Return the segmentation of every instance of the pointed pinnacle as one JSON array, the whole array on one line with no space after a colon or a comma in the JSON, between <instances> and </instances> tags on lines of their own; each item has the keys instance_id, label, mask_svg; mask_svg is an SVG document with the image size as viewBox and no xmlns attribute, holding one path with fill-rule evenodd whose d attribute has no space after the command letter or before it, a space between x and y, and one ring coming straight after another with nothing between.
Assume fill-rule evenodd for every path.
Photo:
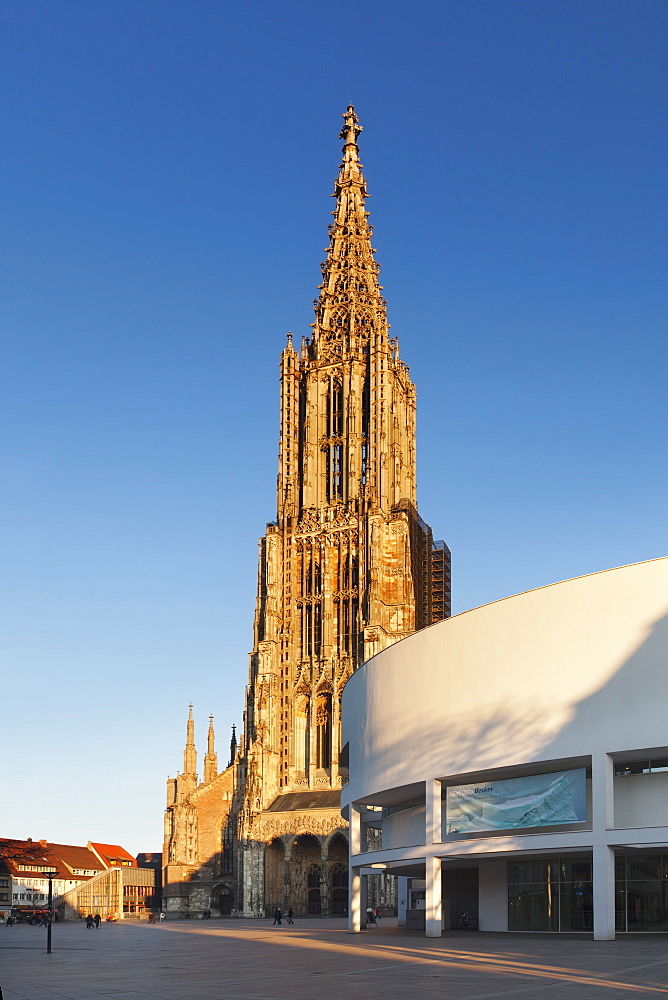
<instances>
[{"instance_id":1,"label":"pointed pinnacle","mask_svg":"<svg viewBox=\"0 0 668 1000\"><path fill-rule=\"evenodd\" d=\"M364 128L360 124L355 112L353 105L349 105L346 111L342 116L344 119L345 123L340 133L339 138L344 140L346 145L356 145L358 136Z\"/></svg>"}]
</instances>

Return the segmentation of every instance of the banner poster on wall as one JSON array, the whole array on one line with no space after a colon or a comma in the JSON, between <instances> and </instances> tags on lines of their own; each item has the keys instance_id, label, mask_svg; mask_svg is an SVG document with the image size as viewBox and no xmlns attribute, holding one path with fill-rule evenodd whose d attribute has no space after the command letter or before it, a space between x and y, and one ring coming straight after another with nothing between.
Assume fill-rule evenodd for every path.
<instances>
[{"instance_id":1,"label":"banner poster on wall","mask_svg":"<svg viewBox=\"0 0 668 1000\"><path fill-rule=\"evenodd\" d=\"M449 787L446 798L446 826L448 835L487 831L499 831L522 828L586 822L586 773L584 768Z\"/></svg>"}]
</instances>

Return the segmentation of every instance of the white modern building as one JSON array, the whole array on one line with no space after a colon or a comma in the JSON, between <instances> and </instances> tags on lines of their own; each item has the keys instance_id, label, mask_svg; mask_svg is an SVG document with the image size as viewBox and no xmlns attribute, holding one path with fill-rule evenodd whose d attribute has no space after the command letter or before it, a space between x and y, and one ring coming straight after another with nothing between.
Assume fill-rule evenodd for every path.
<instances>
[{"instance_id":1,"label":"white modern building","mask_svg":"<svg viewBox=\"0 0 668 1000\"><path fill-rule=\"evenodd\" d=\"M343 742L348 744L350 781L342 790L342 812L350 823L350 931L359 931L365 907L365 872L383 869L400 877L401 920L424 921L426 936L440 936L443 928L456 927L464 910L487 931L591 931L596 939L612 939L618 931L668 931L668 557L578 578L515 596L459 615L418 632L377 654L352 675L343 694Z\"/></svg>"}]
</instances>

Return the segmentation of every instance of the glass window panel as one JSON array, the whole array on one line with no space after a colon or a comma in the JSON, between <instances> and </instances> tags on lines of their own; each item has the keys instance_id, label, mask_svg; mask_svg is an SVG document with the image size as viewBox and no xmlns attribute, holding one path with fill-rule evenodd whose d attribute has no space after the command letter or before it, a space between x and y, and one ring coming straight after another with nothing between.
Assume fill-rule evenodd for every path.
<instances>
[{"instance_id":1,"label":"glass window panel","mask_svg":"<svg viewBox=\"0 0 668 1000\"><path fill-rule=\"evenodd\" d=\"M626 932L626 891L624 885L618 885L615 890L615 929L619 932Z\"/></svg>"},{"instance_id":2,"label":"glass window panel","mask_svg":"<svg viewBox=\"0 0 668 1000\"><path fill-rule=\"evenodd\" d=\"M615 861L615 880L619 881L625 879L626 869L626 858L623 856L616 856Z\"/></svg>"},{"instance_id":3,"label":"glass window panel","mask_svg":"<svg viewBox=\"0 0 668 1000\"><path fill-rule=\"evenodd\" d=\"M668 886L665 882L645 880L632 880L627 883L627 921L628 931L655 931L668 929Z\"/></svg>"},{"instance_id":4,"label":"glass window panel","mask_svg":"<svg viewBox=\"0 0 668 1000\"><path fill-rule=\"evenodd\" d=\"M668 758L664 758L662 759L652 759L650 762L650 768L652 772L668 771Z\"/></svg>"},{"instance_id":5,"label":"glass window panel","mask_svg":"<svg viewBox=\"0 0 668 1000\"><path fill-rule=\"evenodd\" d=\"M550 863L542 860L540 861L531 861L530 866L531 874L530 881L536 883L544 883L548 882Z\"/></svg>"},{"instance_id":6,"label":"glass window panel","mask_svg":"<svg viewBox=\"0 0 668 1000\"><path fill-rule=\"evenodd\" d=\"M662 878L662 857L658 855L641 856L643 855L631 855L627 857L627 877L630 879L641 879L658 880Z\"/></svg>"},{"instance_id":7,"label":"glass window panel","mask_svg":"<svg viewBox=\"0 0 668 1000\"><path fill-rule=\"evenodd\" d=\"M552 929L550 923L558 909L556 891L548 897L548 885L520 884L509 888L509 930L527 930L546 931Z\"/></svg>"},{"instance_id":8,"label":"glass window panel","mask_svg":"<svg viewBox=\"0 0 668 1000\"><path fill-rule=\"evenodd\" d=\"M615 776L623 776L633 774L647 773L649 766L649 761L633 761L631 762L619 762L615 763Z\"/></svg>"},{"instance_id":9,"label":"glass window panel","mask_svg":"<svg viewBox=\"0 0 668 1000\"><path fill-rule=\"evenodd\" d=\"M530 882L530 862L514 862L508 864L508 879L509 883Z\"/></svg>"},{"instance_id":10,"label":"glass window panel","mask_svg":"<svg viewBox=\"0 0 668 1000\"><path fill-rule=\"evenodd\" d=\"M579 859L571 860L561 859L561 877L564 882L581 881L591 881L592 877L591 870L591 861L588 859Z\"/></svg>"},{"instance_id":11,"label":"glass window panel","mask_svg":"<svg viewBox=\"0 0 668 1000\"><path fill-rule=\"evenodd\" d=\"M562 882L561 888L561 912L560 931L593 931L593 894L591 881Z\"/></svg>"}]
</instances>

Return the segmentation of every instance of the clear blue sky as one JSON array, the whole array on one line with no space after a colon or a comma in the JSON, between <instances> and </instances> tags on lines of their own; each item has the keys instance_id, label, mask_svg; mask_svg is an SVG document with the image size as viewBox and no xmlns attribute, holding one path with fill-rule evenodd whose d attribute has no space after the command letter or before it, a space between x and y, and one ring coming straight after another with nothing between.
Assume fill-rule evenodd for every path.
<instances>
[{"instance_id":1,"label":"clear blue sky","mask_svg":"<svg viewBox=\"0 0 668 1000\"><path fill-rule=\"evenodd\" d=\"M408 5L385 0L232 4L207 0L4 0L0 14L5 104L2 165L2 516L3 836L121 842L132 851L160 849L165 778L181 767L187 705L193 701L201 751L209 712L215 713L221 759L225 760L231 722L240 722L255 597L257 539L274 515L278 408L277 362L287 331L309 333L340 150L341 112L352 101L365 128L360 141L390 322L418 387L419 510L452 548L455 612L562 579L667 554L666 139L668 7L664 0L434 0Z\"/></svg>"}]
</instances>

